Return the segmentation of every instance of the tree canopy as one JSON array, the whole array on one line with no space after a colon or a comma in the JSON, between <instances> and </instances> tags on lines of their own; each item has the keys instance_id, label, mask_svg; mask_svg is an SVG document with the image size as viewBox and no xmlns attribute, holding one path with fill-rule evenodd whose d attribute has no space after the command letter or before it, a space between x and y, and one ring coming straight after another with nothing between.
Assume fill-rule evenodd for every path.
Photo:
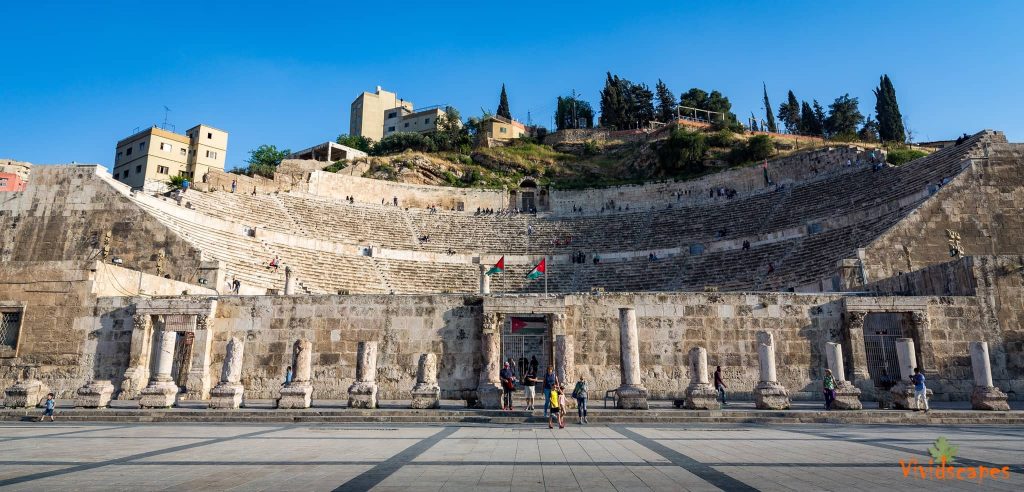
<instances>
[{"instance_id":1,"label":"tree canopy","mask_svg":"<svg viewBox=\"0 0 1024 492\"><path fill-rule=\"evenodd\" d=\"M568 96L564 97L558 97L555 116L555 124L557 130L581 128L593 128L593 124L594 112L589 102L583 100L573 96Z\"/></svg>"},{"instance_id":2,"label":"tree canopy","mask_svg":"<svg viewBox=\"0 0 1024 492\"><path fill-rule=\"evenodd\" d=\"M669 122L675 119L676 115L676 100L673 93L660 78L656 85L656 97L658 101L657 107L658 121L665 122Z\"/></svg>"},{"instance_id":3,"label":"tree canopy","mask_svg":"<svg viewBox=\"0 0 1024 492\"><path fill-rule=\"evenodd\" d=\"M610 128L621 129L637 128L656 118L653 100L654 94L646 84L635 84L628 80L620 78L608 72L605 85L601 92L600 108L601 112L600 122L602 126Z\"/></svg>"},{"instance_id":4,"label":"tree canopy","mask_svg":"<svg viewBox=\"0 0 1024 492\"><path fill-rule=\"evenodd\" d=\"M902 142L906 141L906 134L901 113L899 109L894 88L888 76L884 74L880 79L879 86L873 90L876 100L875 110L877 122L878 136L883 141L889 141Z\"/></svg>"},{"instance_id":5,"label":"tree canopy","mask_svg":"<svg viewBox=\"0 0 1024 492\"><path fill-rule=\"evenodd\" d=\"M801 116L801 105L791 89L788 93L788 97L786 102L780 104L778 112L778 117L788 132L797 134L800 130Z\"/></svg>"},{"instance_id":6,"label":"tree canopy","mask_svg":"<svg viewBox=\"0 0 1024 492\"><path fill-rule=\"evenodd\" d=\"M372 147L373 141L367 137L359 135L340 134L336 139L336 143L369 153Z\"/></svg>"},{"instance_id":7,"label":"tree canopy","mask_svg":"<svg viewBox=\"0 0 1024 492\"><path fill-rule=\"evenodd\" d=\"M859 112L859 103L858 98L849 96L849 94L845 94L835 99L829 107L829 115L825 122L825 129L827 134L832 137L841 136L855 136L858 129L864 119L863 115Z\"/></svg>"},{"instance_id":8,"label":"tree canopy","mask_svg":"<svg viewBox=\"0 0 1024 492\"><path fill-rule=\"evenodd\" d=\"M277 166L282 162L283 158L291 153L290 149L278 150L275 145L270 145L264 144L249 152L249 158L245 161L250 167L257 166Z\"/></svg>"},{"instance_id":9,"label":"tree canopy","mask_svg":"<svg viewBox=\"0 0 1024 492\"><path fill-rule=\"evenodd\" d=\"M505 86L506 85L502 84L499 103L496 113L496 115L505 118L512 120L511 114Z\"/></svg>"}]
</instances>

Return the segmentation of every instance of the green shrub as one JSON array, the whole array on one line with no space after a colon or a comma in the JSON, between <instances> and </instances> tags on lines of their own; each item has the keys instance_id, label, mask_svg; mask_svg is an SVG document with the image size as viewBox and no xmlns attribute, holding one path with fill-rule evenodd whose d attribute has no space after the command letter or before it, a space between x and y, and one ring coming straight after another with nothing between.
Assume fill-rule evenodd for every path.
<instances>
[{"instance_id":1,"label":"green shrub","mask_svg":"<svg viewBox=\"0 0 1024 492\"><path fill-rule=\"evenodd\" d=\"M584 142L583 150L583 154L587 156L591 156L596 155L600 153L600 148L596 141L592 140L588 140Z\"/></svg>"},{"instance_id":2,"label":"green shrub","mask_svg":"<svg viewBox=\"0 0 1024 492\"><path fill-rule=\"evenodd\" d=\"M335 173L339 171L348 167L347 161L341 160L342 161L337 161L328 166L323 169L325 171Z\"/></svg>"},{"instance_id":3,"label":"green shrub","mask_svg":"<svg viewBox=\"0 0 1024 492\"><path fill-rule=\"evenodd\" d=\"M886 160L890 165L899 166L927 155L927 153L922 151L908 148L902 149L894 149L889 151Z\"/></svg>"},{"instance_id":4,"label":"green shrub","mask_svg":"<svg viewBox=\"0 0 1024 492\"><path fill-rule=\"evenodd\" d=\"M764 135L757 135L749 139L745 142L737 144L725 157L728 162L732 165L738 165L749 162L756 162L771 157L775 151L774 144L770 136Z\"/></svg>"},{"instance_id":5,"label":"green shrub","mask_svg":"<svg viewBox=\"0 0 1024 492\"><path fill-rule=\"evenodd\" d=\"M179 175L173 175L175 176L170 176L169 181L169 190L174 191L183 188L183 183L186 177Z\"/></svg>"},{"instance_id":6,"label":"green shrub","mask_svg":"<svg viewBox=\"0 0 1024 492\"><path fill-rule=\"evenodd\" d=\"M696 174L704 171L703 160L708 148L705 136L701 133L688 131L677 128L656 150L658 156L658 160L663 172L668 175Z\"/></svg>"},{"instance_id":7,"label":"green shrub","mask_svg":"<svg viewBox=\"0 0 1024 492\"><path fill-rule=\"evenodd\" d=\"M429 137L418 133L395 133L383 138L372 147L371 155L385 155L399 153L409 150L428 152L435 151L437 147L435 141Z\"/></svg>"},{"instance_id":8,"label":"green shrub","mask_svg":"<svg viewBox=\"0 0 1024 492\"><path fill-rule=\"evenodd\" d=\"M736 140L735 134L731 131L727 129L723 129L716 132L707 137L707 142L710 147L725 148L730 148L735 144Z\"/></svg>"}]
</instances>

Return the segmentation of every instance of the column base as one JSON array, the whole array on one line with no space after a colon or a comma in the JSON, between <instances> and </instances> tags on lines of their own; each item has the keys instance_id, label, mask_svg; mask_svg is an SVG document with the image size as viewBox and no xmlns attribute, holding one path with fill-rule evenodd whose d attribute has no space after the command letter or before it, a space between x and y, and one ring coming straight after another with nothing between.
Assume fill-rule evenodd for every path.
<instances>
[{"instance_id":1,"label":"column base","mask_svg":"<svg viewBox=\"0 0 1024 492\"><path fill-rule=\"evenodd\" d=\"M280 391L280 395L275 408L284 409L303 409L311 407L311 396L312 388L310 382L304 382L296 383L294 382L289 385L284 387Z\"/></svg>"},{"instance_id":2,"label":"column base","mask_svg":"<svg viewBox=\"0 0 1024 492\"><path fill-rule=\"evenodd\" d=\"M477 391L477 407L487 409L499 409L502 407L501 402L503 391L499 384L495 383L486 383L478 386Z\"/></svg>"},{"instance_id":3,"label":"column base","mask_svg":"<svg viewBox=\"0 0 1024 492\"><path fill-rule=\"evenodd\" d=\"M782 410L790 408L790 401L787 390L779 382L760 382L754 389L755 405L757 409Z\"/></svg>"},{"instance_id":4,"label":"column base","mask_svg":"<svg viewBox=\"0 0 1024 492\"><path fill-rule=\"evenodd\" d=\"M359 382L357 381L350 386L348 390L349 399L348 404L349 408L374 409L378 407L377 392L378 388L375 382Z\"/></svg>"},{"instance_id":5,"label":"column base","mask_svg":"<svg viewBox=\"0 0 1024 492\"><path fill-rule=\"evenodd\" d=\"M129 367L125 372L120 386L120 390L116 399L125 401L138 399L141 395L141 390L145 388L149 377L149 372L143 368L133 367Z\"/></svg>"},{"instance_id":6,"label":"column base","mask_svg":"<svg viewBox=\"0 0 1024 492\"><path fill-rule=\"evenodd\" d=\"M649 409L648 394L647 389L639 386L622 386L616 390L616 406L620 409L641 409L645 410Z\"/></svg>"},{"instance_id":7,"label":"column base","mask_svg":"<svg viewBox=\"0 0 1024 492\"><path fill-rule=\"evenodd\" d=\"M412 398L410 408L415 409L435 409L440 407L440 390L438 386L417 385L411 392Z\"/></svg>"},{"instance_id":8,"label":"column base","mask_svg":"<svg viewBox=\"0 0 1024 492\"><path fill-rule=\"evenodd\" d=\"M211 389L210 394L209 408L222 409L236 409L241 407L242 400L244 391L244 387L239 383L221 383Z\"/></svg>"},{"instance_id":9,"label":"column base","mask_svg":"<svg viewBox=\"0 0 1024 492\"><path fill-rule=\"evenodd\" d=\"M160 381L152 383L141 391L141 397L139 402L140 408L169 408L174 406L179 389L175 382L171 381Z\"/></svg>"},{"instance_id":10,"label":"column base","mask_svg":"<svg viewBox=\"0 0 1024 492\"><path fill-rule=\"evenodd\" d=\"M843 381L837 384L835 391L835 399L832 404L832 409L841 410L862 410L863 406L860 399L861 394L861 390L848 382Z\"/></svg>"},{"instance_id":11,"label":"column base","mask_svg":"<svg viewBox=\"0 0 1024 492\"><path fill-rule=\"evenodd\" d=\"M94 380L89 382L77 390L74 402L75 407L90 408L105 408L109 406L114 389L114 387L110 380Z\"/></svg>"},{"instance_id":12,"label":"column base","mask_svg":"<svg viewBox=\"0 0 1024 492\"><path fill-rule=\"evenodd\" d=\"M896 409L909 410L916 409L913 386L903 382L899 382L889 390L892 398L891 404ZM931 389L926 389L926 397L930 400L933 393Z\"/></svg>"},{"instance_id":13,"label":"column base","mask_svg":"<svg viewBox=\"0 0 1024 492\"><path fill-rule=\"evenodd\" d=\"M985 387L977 386L973 391L971 397L972 408L976 410L999 411L1009 411L1007 399L1007 395L996 387Z\"/></svg>"},{"instance_id":14,"label":"column base","mask_svg":"<svg viewBox=\"0 0 1024 492\"><path fill-rule=\"evenodd\" d=\"M714 387L707 383L698 383L687 386L684 406L688 409L711 410L716 410L721 408L721 404L718 399L719 393Z\"/></svg>"},{"instance_id":15,"label":"column base","mask_svg":"<svg viewBox=\"0 0 1024 492\"><path fill-rule=\"evenodd\" d=\"M8 408L32 408L41 406L49 392L49 388L41 381L34 379L29 379L18 382L5 390L4 406Z\"/></svg>"}]
</instances>

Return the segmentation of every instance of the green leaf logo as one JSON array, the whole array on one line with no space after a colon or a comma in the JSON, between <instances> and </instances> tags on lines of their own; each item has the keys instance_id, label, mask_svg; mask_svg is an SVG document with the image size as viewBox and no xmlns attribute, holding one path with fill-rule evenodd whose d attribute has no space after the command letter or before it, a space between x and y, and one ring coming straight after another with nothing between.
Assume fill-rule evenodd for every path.
<instances>
[{"instance_id":1,"label":"green leaf logo","mask_svg":"<svg viewBox=\"0 0 1024 492\"><path fill-rule=\"evenodd\" d=\"M945 464L952 464L956 455L958 450L958 446L951 445L945 438L940 436L935 442L933 446L928 449L929 454L931 455L936 462L942 462L942 459L945 458Z\"/></svg>"}]
</instances>

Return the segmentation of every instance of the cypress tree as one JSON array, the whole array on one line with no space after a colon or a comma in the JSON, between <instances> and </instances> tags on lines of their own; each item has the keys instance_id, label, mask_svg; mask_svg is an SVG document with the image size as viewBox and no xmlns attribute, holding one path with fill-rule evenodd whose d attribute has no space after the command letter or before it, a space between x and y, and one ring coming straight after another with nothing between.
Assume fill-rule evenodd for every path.
<instances>
[{"instance_id":1,"label":"cypress tree","mask_svg":"<svg viewBox=\"0 0 1024 492\"><path fill-rule=\"evenodd\" d=\"M772 108L773 108L769 101L766 89L766 86L763 82L763 93L764 105L766 113L767 118L765 124L766 127L765 130L773 133L777 133L778 131Z\"/></svg>"},{"instance_id":2,"label":"cypress tree","mask_svg":"<svg viewBox=\"0 0 1024 492\"><path fill-rule=\"evenodd\" d=\"M813 102L813 108L815 123L815 127L818 131L813 135L820 136L824 136L824 131L826 118L826 114L824 109L816 99Z\"/></svg>"},{"instance_id":3,"label":"cypress tree","mask_svg":"<svg viewBox=\"0 0 1024 492\"><path fill-rule=\"evenodd\" d=\"M876 116L879 136L882 141L888 141L905 142L906 136L901 114L899 110L894 88L888 76L884 74L880 79L880 84L874 91L876 98Z\"/></svg>"},{"instance_id":4,"label":"cypress tree","mask_svg":"<svg viewBox=\"0 0 1024 492\"><path fill-rule=\"evenodd\" d=\"M501 89L499 105L495 115L506 118L511 120L512 118L510 111L508 100L506 92L505 86L503 83Z\"/></svg>"},{"instance_id":5,"label":"cypress tree","mask_svg":"<svg viewBox=\"0 0 1024 492\"><path fill-rule=\"evenodd\" d=\"M656 96L658 100L657 110L658 116L658 120L662 122L669 122L676 118L676 102L675 97L665 84L659 79L656 85Z\"/></svg>"},{"instance_id":6,"label":"cypress tree","mask_svg":"<svg viewBox=\"0 0 1024 492\"><path fill-rule=\"evenodd\" d=\"M778 115L779 119L790 133L799 131L801 111L801 107L799 102L791 90L788 93L787 102L780 104Z\"/></svg>"},{"instance_id":7,"label":"cypress tree","mask_svg":"<svg viewBox=\"0 0 1024 492\"><path fill-rule=\"evenodd\" d=\"M804 100L801 105L800 132L809 135L821 135L821 129L818 125L817 119L811 106Z\"/></svg>"}]
</instances>

